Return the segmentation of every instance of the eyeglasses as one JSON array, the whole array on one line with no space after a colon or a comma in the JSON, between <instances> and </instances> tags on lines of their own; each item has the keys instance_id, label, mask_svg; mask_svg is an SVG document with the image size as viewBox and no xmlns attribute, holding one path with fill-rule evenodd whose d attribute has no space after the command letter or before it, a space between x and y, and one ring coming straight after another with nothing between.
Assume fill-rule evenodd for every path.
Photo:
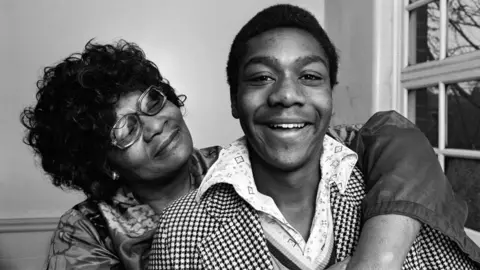
<instances>
[{"instance_id":1,"label":"eyeglasses","mask_svg":"<svg viewBox=\"0 0 480 270\"><path fill-rule=\"evenodd\" d=\"M139 113L150 116L158 114L164 106L167 100L166 95L162 92L162 88L157 86L149 86L138 99L136 105L137 109L137 113L130 113L123 116L115 123L110 133L112 144L122 150L128 148L136 142L140 136L143 128L143 126L139 116Z\"/></svg>"}]
</instances>

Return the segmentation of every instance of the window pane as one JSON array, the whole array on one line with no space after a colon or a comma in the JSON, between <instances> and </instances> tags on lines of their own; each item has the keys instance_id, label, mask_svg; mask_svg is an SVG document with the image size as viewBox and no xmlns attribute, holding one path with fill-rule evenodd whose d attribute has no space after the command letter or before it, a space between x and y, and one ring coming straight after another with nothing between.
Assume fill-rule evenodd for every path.
<instances>
[{"instance_id":1,"label":"window pane","mask_svg":"<svg viewBox=\"0 0 480 270\"><path fill-rule=\"evenodd\" d=\"M451 56L463 54L475 51L480 49L480 1L476 0L450 0L448 3L448 25L447 56Z\"/></svg>"},{"instance_id":2,"label":"window pane","mask_svg":"<svg viewBox=\"0 0 480 270\"><path fill-rule=\"evenodd\" d=\"M409 65L412 65L425 62L439 59L440 45L440 26L439 22L440 18L439 4L437 0L428 4L415 9L410 12L409 33Z\"/></svg>"},{"instance_id":3,"label":"window pane","mask_svg":"<svg viewBox=\"0 0 480 270\"><path fill-rule=\"evenodd\" d=\"M468 207L468 216L466 224L466 227L479 231L480 231L480 160L475 160L447 157L445 161L445 171L448 178L453 187L454 191L460 196L467 201Z\"/></svg>"},{"instance_id":4,"label":"window pane","mask_svg":"<svg viewBox=\"0 0 480 270\"><path fill-rule=\"evenodd\" d=\"M425 134L434 148L435 147L438 147L438 92L439 94L438 86L433 86L414 90L410 90L408 94L408 118L416 124Z\"/></svg>"},{"instance_id":5,"label":"window pane","mask_svg":"<svg viewBox=\"0 0 480 270\"><path fill-rule=\"evenodd\" d=\"M454 148L476 150L480 150L480 80L476 81L472 81L450 84L446 86L447 100L448 123L447 138L447 148Z\"/></svg>"}]
</instances>

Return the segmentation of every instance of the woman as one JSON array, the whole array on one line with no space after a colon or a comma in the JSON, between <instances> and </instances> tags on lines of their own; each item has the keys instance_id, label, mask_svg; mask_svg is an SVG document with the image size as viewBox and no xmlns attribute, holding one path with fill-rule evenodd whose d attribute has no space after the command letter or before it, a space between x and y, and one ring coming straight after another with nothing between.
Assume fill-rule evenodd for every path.
<instances>
[{"instance_id":1,"label":"woman","mask_svg":"<svg viewBox=\"0 0 480 270\"><path fill-rule=\"evenodd\" d=\"M62 216L57 229L54 233L45 267L47 269L144 269L159 215L170 203L197 187L208 169L218 157L219 146L199 150L193 149L192 138L180 112L185 97L176 95L173 89L161 75L154 63L146 59L141 49L134 44L122 41L112 45L100 45L89 42L81 54L73 54L55 66L46 68L43 78L38 82L37 104L24 110L21 120L28 130L26 141L40 158L43 169L50 175L55 186L83 191L87 197L85 201L75 206ZM357 130L349 129L347 133L342 133L343 138L351 138ZM376 204L375 195L370 201ZM364 152L360 146L357 151Z\"/></svg>"},{"instance_id":2,"label":"woman","mask_svg":"<svg viewBox=\"0 0 480 270\"><path fill-rule=\"evenodd\" d=\"M198 186L204 173L216 157L218 146L194 152L191 136L180 111L185 97L175 95L174 90L161 75L154 63L146 59L144 53L134 44L122 41L114 45L96 45L89 42L82 54L73 54L56 66L46 68L43 79L38 82L37 105L25 110L22 116L23 124L30 130L25 140L41 158L42 166L51 177L55 186L83 191L88 199L68 211L61 219L52 241L46 269L109 269L115 267L141 270L151 238L150 232L154 229L158 216L169 203Z\"/></svg>"}]
</instances>

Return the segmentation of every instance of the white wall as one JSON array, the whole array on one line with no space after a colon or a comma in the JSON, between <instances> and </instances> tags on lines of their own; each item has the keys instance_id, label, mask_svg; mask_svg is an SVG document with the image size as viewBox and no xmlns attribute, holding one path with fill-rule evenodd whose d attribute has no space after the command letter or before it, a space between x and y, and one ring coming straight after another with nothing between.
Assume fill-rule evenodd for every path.
<instances>
[{"instance_id":1,"label":"white wall","mask_svg":"<svg viewBox=\"0 0 480 270\"><path fill-rule=\"evenodd\" d=\"M328 33L339 50L340 57L339 78L338 76L339 83L334 91L334 102L335 114L332 120L334 124L355 123L363 123L371 116L373 79L373 22L373 0L351 1L353 0L331 0L325 2L325 24Z\"/></svg>"},{"instance_id":2,"label":"white wall","mask_svg":"<svg viewBox=\"0 0 480 270\"><path fill-rule=\"evenodd\" d=\"M21 141L23 129L19 121L19 114L22 108L34 102L35 83L43 67L54 63L71 53L81 50L88 39L95 37L99 42L107 42L121 38L138 43L146 52L147 56L157 64L160 70L178 91L188 96L186 121L190 128L197 147L228 143L242 134L238 123L230 116L228 89L226 82L225 68L229 47L237 31L257 11L272 4L285 1L264 0L232 1L217 0L191 1L133 1L103 0L68 1L62 0L0 0L1 56L0 67L1 81L0 101L2 130L1 141L3 146L0 158L0 218L57 217L83 197L65 193L50 186L48 178L43 175L39 166L35 166L31 151ZM289 2L305 7L321 17L323 10L323 1L298 0Z\"/></svg>"},{"instance_id":3,"label":"white wall","mask_svg":"<svg viewBox=\"0 0 480 270\"><path fill-rule=\"evenodd\" d=\"M401 28L398 9L402 9L403 1L367 0L360 1L342 0L325 1L325 26L331 38L338 48L340 56L339 83L335 89L334 96L335 114L332 120L334 124L353 123L364 123L374 112L394 109L399 110L397 89L401 62L400 55L398 54L400 41L397 36Z\"/></svg>"}]
</instances>

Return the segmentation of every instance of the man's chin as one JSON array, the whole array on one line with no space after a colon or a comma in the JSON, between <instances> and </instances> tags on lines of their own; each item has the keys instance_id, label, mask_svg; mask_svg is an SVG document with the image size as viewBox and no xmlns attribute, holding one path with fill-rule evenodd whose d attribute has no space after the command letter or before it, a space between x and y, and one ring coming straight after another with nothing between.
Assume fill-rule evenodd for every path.
<instances>
[{"instance_id":1,"label":"man's chin","mask_svg":"<svg viewBox=\"0 0 480 270\"><path fill-rule=\"evenodd\" d=\"M308 167L310 162L316 159L314 157L316 151L308 141L288 145L279 143L273 141L263 140L262 142L255 145L249 142L249 150L253 165L262 166L269 170L275 169L273 170L284 172L290 172L297 171L306 166ZM319 162L319 158L315 162Z\"/></svg>"},{"instance_id":2,"label":"man's chin","mask_svg":"<svg viewBox=\"0 0 480 270\"><path fill-rule=\"evenodd\" d=\"M301 170L303 168L310 168L319 164L320 156L316 157L317 155L316 151L310 147L300 147L298 148L283 149L280 151L273 149L269 149L273 151L265 151L261 158L263 160L259 162L269 167L278 171L285 172L293 172ZM321 155L322 149L318 149Z\"/></svg>"},{"instance_id":3,"label":"man's chin","mask_svg":"<svg viewBox=\"0 0 480 270\"><path fill-rule=\"evenodd\" d=\"M303 157L295 156L284 155L279 158L273 159L269 159L268 164L270 165L271 169L275 169L275 170L287 173L288 172L292 172L297 171L301 169L305 166L307 162Z\"/></svg>"}]
</instances>

